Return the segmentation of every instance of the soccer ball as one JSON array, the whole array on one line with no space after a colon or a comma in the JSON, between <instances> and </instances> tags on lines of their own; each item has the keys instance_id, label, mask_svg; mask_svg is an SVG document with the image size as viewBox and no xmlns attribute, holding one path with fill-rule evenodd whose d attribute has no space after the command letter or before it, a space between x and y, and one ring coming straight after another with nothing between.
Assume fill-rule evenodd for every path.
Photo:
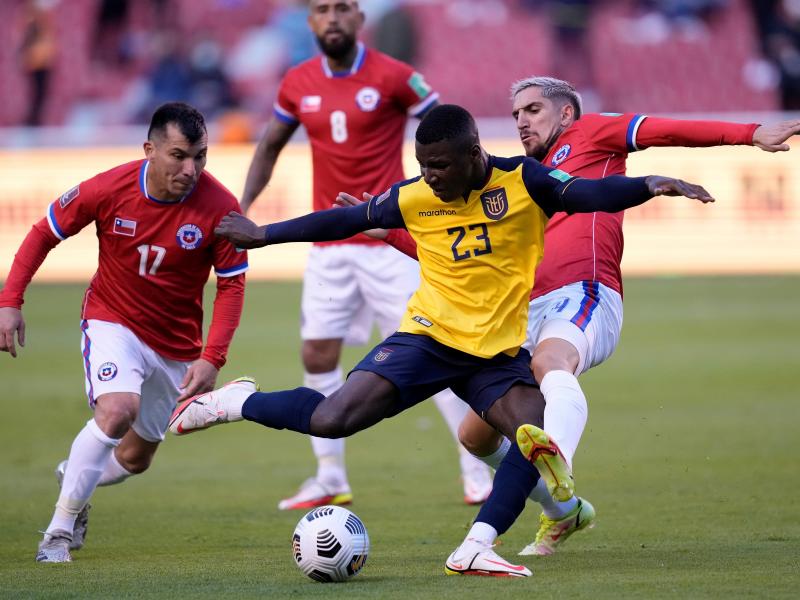
<instances>
[{"instance_id":1,"label":"soccer ball","mask_svg":"<svg viewBox=\"0 0 800 600\"><path fill-rule=\"evenodd\" d=\"M365 564L369 551L369 538L365 526L357 516L348 510L339 506L322 506L312 510L302 518L295 529L292 540L292 550L295 561L300 569L310 578L320 582L339 582L344 581L357 574Z\"/></svg>"}]
</instances>

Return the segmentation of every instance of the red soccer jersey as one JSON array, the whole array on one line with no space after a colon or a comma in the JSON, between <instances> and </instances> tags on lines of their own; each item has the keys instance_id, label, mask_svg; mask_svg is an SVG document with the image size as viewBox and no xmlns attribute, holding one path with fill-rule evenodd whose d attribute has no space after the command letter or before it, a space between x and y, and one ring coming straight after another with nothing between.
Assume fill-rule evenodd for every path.
<instances>
[{"instance_id":1,"label":"red soccer jersey","mask_svg":"<svg viewBox=\"0 0 800 600\"><path fill-rule=\"evenodd\" d=\"M332 208L337 193L344 191L360 196L362 192L379 193L404 178L402 163L402 147L407 116L421 116L436 100L439 94L433 93L421 75L407 65L359 43L357 56L352 68L346 72L331 72L325 56L315 57L289 70L281 83L274 109L277 118L288 123L301 123L305 128L311 144L313 168L313 207L315 211ZM360 234L348 240L321 244L353 243L377 244L381 242Z\"/></svg>"},{"instance_id":2,"label":"red soccer jersey","mask_svg":"<svg viewBox=\"0 0 800 600\"><path fill-rule=\"evenodd\" d=\"M82 318L104 320L125 325L156 352L170 359L188 361L199 357L202 346L202 294L212 266L218 276L231 277L248 270L247 254L236 250L227 240L214 236L213 229L225 214L239 208L236 198L206 171L202 173L196 186L180 203L161 202L146 193L147 160L140 160L125 164L95 176L72 189L50 205L46 219L53 234L61 241L77 233L91 222L95 222L99 244L98 270L90 282L83 301Z\"/></svg>"},{"instance_id":3,"label":"red soccer jersey","mask_svg":"<svg viewBox=\"0 0 800 600\"><path fill-rule=\"evenodd\" d=\"M544 165L557 167L573 175L590 178L625 174L628 153L652 146L683 146L696 147L735 144L751 144L757 124L744 125L716 122L684 121L652 118L634 114L586 114L576 121L559 137L543 161ZM621 264L624 243L622 226L624 213L596 213L570 214L558 213L551 218L545 230L544 256L537 269L531 299L539 297L551 291L572 283L583 281L598 281L622 294Z\"/></svg>"}]
</instances>

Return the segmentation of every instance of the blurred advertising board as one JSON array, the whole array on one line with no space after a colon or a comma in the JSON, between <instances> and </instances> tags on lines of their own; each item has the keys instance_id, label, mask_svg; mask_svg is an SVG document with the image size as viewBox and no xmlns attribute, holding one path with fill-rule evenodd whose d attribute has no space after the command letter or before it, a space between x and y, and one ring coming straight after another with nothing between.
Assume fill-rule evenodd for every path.
<instances>
[{"instance_id":1,"label":"blurred advertising board","mask_svg":"<svg viewBox=\"0 0 800 600\"><path fill-rule=\"evenodd\" d=\"M718 201L707 206L682 198L659 198L626 213L624 271L628 274L800 273L800 174L793 164L800 149L772 155L750 147L703 149L652 149L632 155L629 160L629 175L661 174L678 177L704 185ZM0 150L0 279L5 279L16 249L34 222L43 217L49 203L80 181L102 171L142 156L141 147L117 148ZM252 210L251 217L260 224L302 215L310 209L311 183L311 163L307 143L288 144L278 161L272 182ZM96 267L97 242L94 228L90 227L59 245L48 257L37 276L38 281L87 281ZM308 248L307 244L289 244L251 252L249 278L298 278L302 273ZM241 193L253 146L236 146L211 146L207 169L236 195ZM484 139L488 151L500 155L518 155L520 147L516 139ZM418 173L411 144L405 146L406 173L411 176Z\"/></svg>"}]
</instances>

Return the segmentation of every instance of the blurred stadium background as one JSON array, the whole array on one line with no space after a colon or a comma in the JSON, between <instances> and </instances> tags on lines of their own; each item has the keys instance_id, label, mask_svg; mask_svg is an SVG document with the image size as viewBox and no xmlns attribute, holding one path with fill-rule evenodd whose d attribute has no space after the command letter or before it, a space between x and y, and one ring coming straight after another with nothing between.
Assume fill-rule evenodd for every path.
<instances>
[{"instance_id":1,"label":"blurred stadium background","mask_svg":"<svg viewBox=\"0 0 800 600\"><path fill-rule=\"evenodd\" d=\"M209 119L212 142L208 169L236 194L240 194L254 143L270 115L277 83L286 69L316 52L305 22L305 0L0 0L0 37L7 41L0 62L0 276L4 275L19 241L51 200L82 179L140 155L145 125L154 106L171 99L183 99L200 107ZM587 111L627 112L765 123L788 117L800 106L800 2L789 0L362 0L368 19L364 39L371 45L414 64L446 101L462 104L480 118L481 135L492 153L512 155L521 153L507 100L510 81L533 74L551 74L574 82L583 95ZM630 274L800 272L800 187L792 153L773 157L746 147L708 150L653 150L631 157L630 174L664 173L704 184L720 201L710 208L663 200L630 212L626 222L626 272ZM301 131L281 158L269 189L252 214L257 221L279 220L308 211L310 194L310 161ZM94 233L84 232L47 261L41 279L83 279L93 271ZM262 278L298 277L307 249L295 245L255 255L251 276ZM410 146L406 146L407 174L417 172Z\"/></svg>"}]
</instances>

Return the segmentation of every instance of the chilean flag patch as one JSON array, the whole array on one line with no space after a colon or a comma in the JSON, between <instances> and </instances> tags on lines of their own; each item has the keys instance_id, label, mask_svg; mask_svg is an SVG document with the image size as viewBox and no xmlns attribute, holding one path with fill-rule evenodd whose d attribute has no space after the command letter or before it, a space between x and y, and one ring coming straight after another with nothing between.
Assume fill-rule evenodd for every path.
<instances>
[{"instance_id":1,"label":"chilean flag patch","mask_svg":"<svg viewBox=\"0 0 800 600\"><path fill-rule=\"evenodd\" d=\"M135 236L135 233L137 222L133 220L125 219L119 217L115 217L113 228L113 233L132 237Z\"/></svg>"}]
</instances>

